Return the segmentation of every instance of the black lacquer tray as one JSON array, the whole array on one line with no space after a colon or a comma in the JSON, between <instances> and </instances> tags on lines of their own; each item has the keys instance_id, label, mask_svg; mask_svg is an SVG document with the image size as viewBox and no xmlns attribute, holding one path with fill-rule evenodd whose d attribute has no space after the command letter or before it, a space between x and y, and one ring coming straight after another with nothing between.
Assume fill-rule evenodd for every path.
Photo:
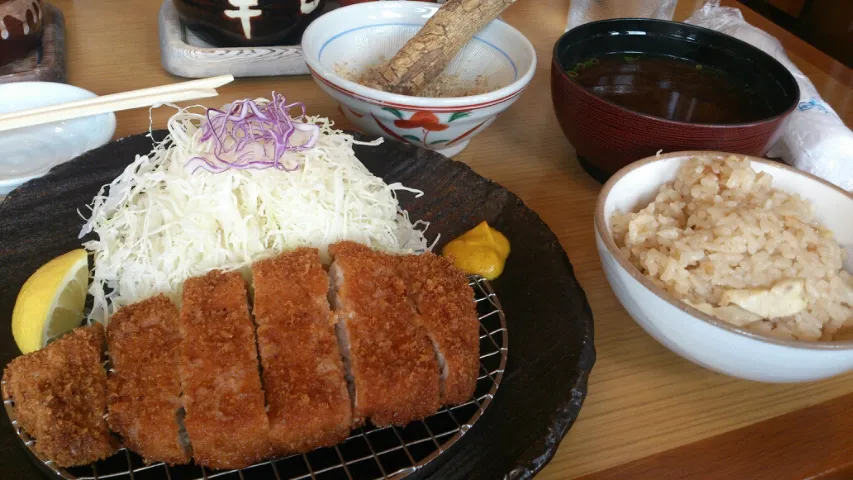
<instances>
[{"instance_id":1,"label":"black lacquer tray","mask_svg":"<svg viewBox=\"0 0 853 480\"><path fill-rule=\"evenodd\" d=\"M559 241L546 225L512 193L473 172L469 167L433 152L387 141L379 147L357 147L356 153L365 165L388 183L399 182L427 193L418 199L402 193L399 199L412 218L432 222L427 236L441 233L439 247L484 220L507 235L513 248L503 275L491 284L505 314L510 352L498 391L478 421L448 449L406 478L474 479L529 478L549 462L561 440L576 418L586 394L588 376L595 359L591 310ZM152 140L143 134L116 141L53 169L47 176L31 181L10 194L0 206L0 317L4 325L0 331L0 367L19 354L11 335L9 320L17 293L26 278L47 260L80 246L77 236L82 223L78 213L102 186L116 177L135 155L150 152ZM0 413L0 470L5 478L40 479L45 477L5 416ZM355 480L358 475L343 471Z\"/></svg>"}]
</instances>

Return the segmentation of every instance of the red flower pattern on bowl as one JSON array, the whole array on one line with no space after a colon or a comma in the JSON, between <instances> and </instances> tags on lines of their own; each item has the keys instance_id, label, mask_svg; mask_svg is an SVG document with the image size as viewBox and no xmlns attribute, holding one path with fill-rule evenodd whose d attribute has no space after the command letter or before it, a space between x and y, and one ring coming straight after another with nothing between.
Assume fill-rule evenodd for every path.
<instances>
[{"instance_id":1,"label":"red flower pattern on bowl","mask_svg":"<svg viewBox=\"0 0 853 480\"><path fill-rule=\"evenodd\" d=\"M434 149L458 148L459 145L467 144L469 137L489 125L498 115L491 116L469 128L463 129L454 127L460 123L453 122L471 117L472 112L454 112L450 114L439 114L426 110L409 111L388 107L370 110L370 116L384 135L402 142ZM429 139L429 133L434 132L441 132L449 129L449 138ZM364 116L347 107L346 111L341 110L347 118L358 124L357 119L350 118L345 111L350 112L359 119ZM390 113L394 119L391 123L387 124L380 118ZM421 130L422 134L420 137L404 131L414 129ZM439 115L446 117L443 122ZM410 114L407 120L406 114Z\"/></svg>"},{"instance_id":2,"label":"red flower pattern on bowl","mask_svg":"<svg viewBox=\"0 0 853 480\"><path fill-rule=\"evenodd\" d=\"M393 124L399 128L407 129L422 128L428 131L442 131L447 129L450 125L441 124L439 118L431 112L423 111L419 111L414 113L409 120L395 120Z\"/></svg>"}]
</instances>

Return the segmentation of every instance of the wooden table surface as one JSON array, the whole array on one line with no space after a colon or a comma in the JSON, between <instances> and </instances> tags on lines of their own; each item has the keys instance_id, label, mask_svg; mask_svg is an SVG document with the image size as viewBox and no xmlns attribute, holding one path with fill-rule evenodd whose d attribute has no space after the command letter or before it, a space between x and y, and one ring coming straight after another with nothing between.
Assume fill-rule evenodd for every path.
<instances>
[{"instance_id":1,"label":"wooden table surface","mask_svg":"<svg viewBox=\"0 0 853 480\"><path fill-rule=\"evenodd\" d=\"M539 63L532 85L513 106L456 158L519 195L556 232L571 260L594 312L598 358L582 413L553 460L538 476L545 480L581 477L589 479L620 478L645 479L680 478L813 478L834 473L835 478L853 478L853 374L811 384L771 385L738 380L707 371L674 355L641 330L618 303L604 277L593 241L593 210L600 185L587 176L575 162L573 150L560 131L551 107L549 76L552 46L564 30L569 0L521 0L507 11L504 18L528 37L537 50ZM177 81L160 64L157 25L158 0L50 0L66 14L69 82L101 95ZM746 19L780 37L794 62L813 80L822 96L853 126L853 71L748 11ZM221 97L204 103L213 107L237 98L267 96L273 89L308 105L309 112L329 116L344 127L348 126L333 102L306 76L240 80L222 89ZM117 138L148 130L149 121L147 110L118 113ZM700 0L681 0L675 19L685 19ZM154 128L162 128L170 109L161 107L153 116Z\"/></svg>"}]
</instances>

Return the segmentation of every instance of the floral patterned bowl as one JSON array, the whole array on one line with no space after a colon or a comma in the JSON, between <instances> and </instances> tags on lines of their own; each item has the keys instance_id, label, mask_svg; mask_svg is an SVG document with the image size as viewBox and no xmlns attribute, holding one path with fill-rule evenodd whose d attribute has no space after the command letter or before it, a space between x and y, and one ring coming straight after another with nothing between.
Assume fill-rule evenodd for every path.
<instances>
[{"instance_id":1,"label":"floral patterned bowl","mask_svg":"<svg viewBox=\"0 0 853 480\"><path fill-rule=\"evenodd\" d=\"M532 44L519 32L501 20L493 21L466 44L444 73L452 90L486 90L487 93L450 97L417 97L393 94L366 87L352 80L370 67L374 67L395 54L441 6L434 3L416 2L372 2L357 4L337 9L323 15L313 22L304 33L302 44L304 56L315 82L339 104L345 117L363 132L435 150L447 156L452 156L463 150L474 136L489 126L497 116L515 102L532 78L536 65L536 56Z\"/></svg>"}]
</instances>

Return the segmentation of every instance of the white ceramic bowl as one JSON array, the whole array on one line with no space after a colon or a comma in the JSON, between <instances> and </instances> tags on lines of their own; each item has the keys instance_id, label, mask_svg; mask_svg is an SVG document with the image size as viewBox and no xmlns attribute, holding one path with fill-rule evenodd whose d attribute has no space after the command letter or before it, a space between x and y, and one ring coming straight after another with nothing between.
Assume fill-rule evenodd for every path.
<instances>
[{"instance_id":1,"label":"white ceramic bowl","mask_svg":"<svg viewBox=\"0 0 853 480\"><path fill-rule=\"evenodd\" d=\"M500 20L493 21L465 45L446 70L449 75L456 75L460 81L473 81L479 74L487 78L489 87L502 87L487 93L464 97L442 98L414 97L388 93L363 86L340 76L340 72L360 72L392 57L426 22L438 10L439 4L419 2L387 1L362 3L336 9L316 19L304 33L302 42L303 54L313 77L319 87L339 104L344 115L363 133L410 143L452 156L464 149L472 138L491 124L500 113L514 103L533 77L536 65L536 56L532 45L519 31Z\"/></svg>"},{"instance_id":2,"label":"white ceramic bowl","mask_svg":"<svg viewBox=\"0 0 853 480\"><path fill-rule=\"evenodd\" d=\"M115 114L109 113L94 116L0 132L0 195L4 195L28 180L44 175L54 166L72 159L87 151L109 142L115 131L116 123ZM66 84L43 82L19 82L0 85L0 113L8 113L95 97L92 92Z\"/></svg>"},{"instance_id":3,"label":"white ceramic bowl","mask_svg":"<svg viewBox=\"0 0 853 480\"><path fill-rule=\"evenodd\" d=\"M649 334L669 349L683 357L709 369L739 378L768 382L798 382L822 379L853 370L853 341L829 342L782 340L755 333L726 323L689 306L662 290L630 263L618 249L611 234L611 219L614 211L634 211L647 205L653 200L661 185L675 178L677 169L688 158L699 155L730 155L717 152L678 152L645 159L629 165L618 172L606 183L599 196L595 214L596 243L607 279L620 302L639 325ZM853 195L811 175L776 162L750 157L753 169L772 174L774 188L798 194L814 204L816 218L832 231L849 256L844 269L853 270Z\"/></svg>"}]
</instances>

